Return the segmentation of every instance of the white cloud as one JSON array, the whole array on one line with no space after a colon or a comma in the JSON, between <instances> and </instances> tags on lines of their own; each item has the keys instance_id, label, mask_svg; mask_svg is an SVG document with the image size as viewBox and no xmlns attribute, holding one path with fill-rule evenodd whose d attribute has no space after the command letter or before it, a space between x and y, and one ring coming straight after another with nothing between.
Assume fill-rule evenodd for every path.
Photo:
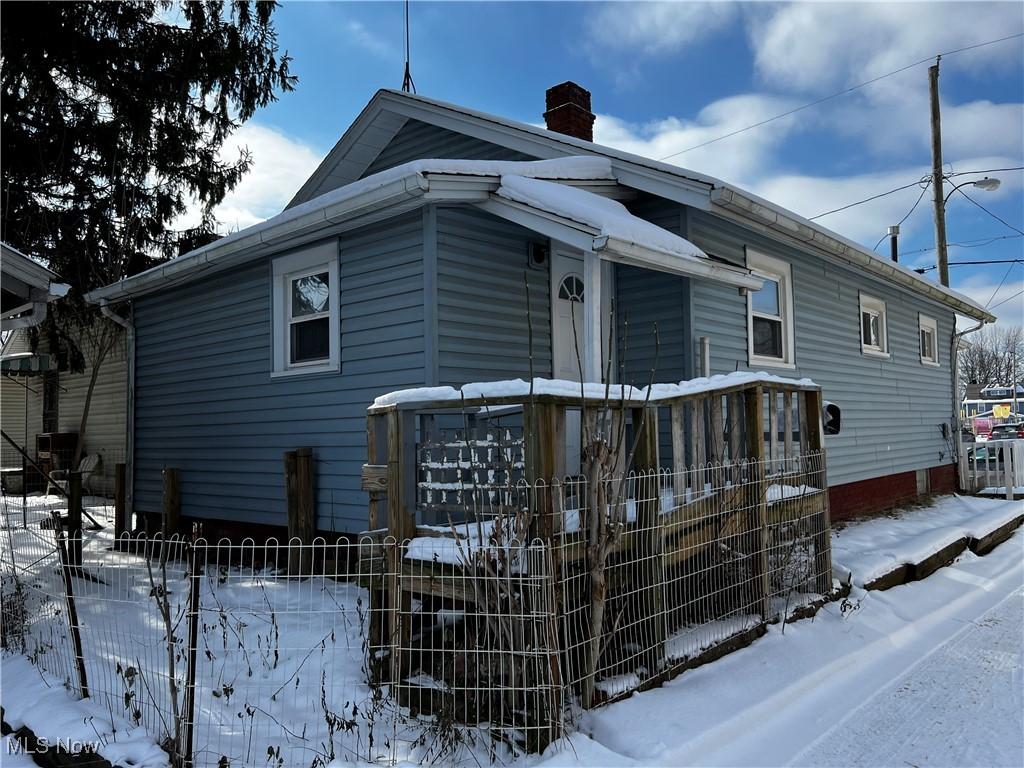
<instances>
[{"instance_id":1,"label":"white cloud","mask_svg":"<svg viewBox=\"0 0 1024 768\"><path fill-rule=\"evenodd\" d=\"M396 55L396 49L389 43L371 31L360 21L352 19L345 24L348 39L369 52L381 57L390 57Z\"/></svg>"},{"instance_id":2,"label":"white cloud","mask_svg":"<svg viewBox=\"0 0 1024 768\"><path fill-rule=\"evenodd\" d=\"M772 85L812 91L848 86L899 69L909 63L977 43L998 39L1024 30L1024 16L1018 3L800 3L753 7L748 17L749 38L759 73ZM966 51L943 63L973 69L995 65L1006 67L1019 66L1020 40L1016 40ZM907 77L889 79L871 87L905 92ZM921 81L925 81L923 73L913 70Z\"/></svg>"},{"instance_id":3,"label":"white cloud","mask_svg":"<svg viewBox=\"0 0 1024 768\"><path fill-rule=\"evenodd\" d=\"M718 100L706 106L692 120L670 117L641 124L633 124L609 115L599 115L595 123L595 141L654 159L667 157L789 109L794 103L782 98L758 94L743 94ZM782 141L801 126L793 117L773 122L758 130L741 133L725 142L719 142L672 157L667 161L738 184L747 183L765 173L770 159Z\"/></svg>"},{"instance_id":4,"label":"white cloud","mask_svg":"<svg viewBox=\"0 0 1024 768\"><path fill-rule=\"evenodd\" d=\"M287 136L274 128L249 121L238 129L225 143L219 155L226 161L235 161L241 148L248 148L252 161L250 170L214 211L223 234L248 227L280 212L321 161L321 154L309 145ZM173 224L178 229L196 225L199 219L198 210L194 208Z\"/></svg>"},{"instance_id":5,"label":"white cloud","mask_svg":"<svg viewBox=\"0 0 1024 768\"><path fill-rule=\"evenodd\" d=\"M663 3L641 2L617 2L604 4L587 21L587 30L595 56L609 49L652 55L675 52L689 44L725 27L736 17L737 5L726 2L693 2Z\"/></svg>"}]
</instances>

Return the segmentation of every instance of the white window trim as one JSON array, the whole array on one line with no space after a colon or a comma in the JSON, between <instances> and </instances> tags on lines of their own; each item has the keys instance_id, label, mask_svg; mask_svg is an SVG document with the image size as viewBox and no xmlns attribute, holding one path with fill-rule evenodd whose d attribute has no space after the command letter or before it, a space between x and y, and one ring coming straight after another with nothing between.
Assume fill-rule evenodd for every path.
<instances>
[{"instance_id":1,"label":"white window trim","mask_svg":"<svg viewBox=\"0 0 1024 768\"><path fill-rule=\"evenodd\" d=\"M747 268L757 275L770 278L777 281L779 285L780 314L782 322L782 336L783 354L782 358L763 356L754 353L753 321L756 314L753 309L752 291L747 290L747 325L748 365L790 369L795 369L795 344L792 278L791 266L788 262L747 249L746 258Z\"/></svg>"},{"instance_id":2,"label":"white window trim","mask_svg":"<svg viewBox=\"0 0 1024 768\"><path fill-rule=\"evenodd\" d=\"M336 240L313 246L272 260L272 307L273 323L272 378L340 371L340 302L338 256L338 246ZM291 283L294 279L324 271L328 272L330 294L329 301L329 341L330 357L323 361L290 363L290 325Z\"/></svg>"},{"instance_id":3,"label":"white window trim","mask_svg":"<svg viewBox=\"0 0 1024 768\"><path fill-rule=\"evenodd\" d=\"M933 318L919 313L919 322L918 345L921 363L935 367L940 367L937 321ZM927 358L922 354L920 354L920 333L925 330L930 331L933 339L933 358Z\"/></svg>"},{"instance_id":4,"label":"white window trim","mask_svg":"<svg viewBox=\"0 0 1024 768\"><path fill-rule=\"evenodd\" d=\"M886 305L884 301L862 293L859 297L858 332L860 338L862 354L887 359L891 357L887 324L887 316ZM881 346L877 346L866 343L863 330L863 316L865 312L877 314L880 318Z\"/></svg>"}]
</instances>

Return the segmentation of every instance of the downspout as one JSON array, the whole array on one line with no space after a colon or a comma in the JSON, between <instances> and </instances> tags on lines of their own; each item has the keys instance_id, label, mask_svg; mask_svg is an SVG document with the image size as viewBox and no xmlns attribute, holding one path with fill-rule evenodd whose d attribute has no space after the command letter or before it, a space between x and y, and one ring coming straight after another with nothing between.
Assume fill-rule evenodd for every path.
<instances>
[{"instance_id":1,"label":"downspout","mask_svg":"<svg viewBox=\"0 0 1024 768\"><path fill-rule=\"evenodd\" d=\"M134 507L133 503L134 487L134 403L136 352L136 337L133 320L122 317L111 309L107 300L102 298L99 308L102 314L113 322L122 327L126 332L128 372L126 414L125 457L125 513L129 519L117 522L124 525L124 530L130 532ZM133 308L129 303L129 311L133 314Z\"/></svg>"},{"instance_id":2,"label":"downspout","mask_svg":"<svg viewBox=\"0 0 1024 768\"><path fill-rule=\"evenodd\" d=\"M986 324L986 320L981 320L976 326L969 328L962 332L953 334L950 354L952 381L952 396L954 435L952 435L952 443L954 447L953 456L959 467L960 455L962 448L961 430L962 432L961 407L959 388L959 375L958 354L960 342L963 337L981 330Z\"/></svg>"}]
</instances>

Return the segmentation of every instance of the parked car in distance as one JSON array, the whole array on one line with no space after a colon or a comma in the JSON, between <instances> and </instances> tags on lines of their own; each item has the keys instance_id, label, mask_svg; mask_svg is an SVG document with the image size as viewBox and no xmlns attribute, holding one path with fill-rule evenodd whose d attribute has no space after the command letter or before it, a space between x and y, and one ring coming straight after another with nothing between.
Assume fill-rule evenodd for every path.
<instances>
[{"instance_id":1,"label":"parked car in distance","mask_svg":"<svg viewBox=\"0 0 1024 768\"><path fill-rule=\"evenodd\" d=\"M989 437L990 440L1024 439L1024 421L1017 423L1009 423L998 425L993 427Z\"/></svg>"},{"instance_id":2,"label":"parked car in distance","mask_svg":"<svg viewBox=\"0 0 1024 768\"><path fill-rule=\"evenodd\" d=\"M963 426L960 432L961 443L973 443L976 441L976 437L973 431L969 427Z\"/></svg>"}]
</instances>

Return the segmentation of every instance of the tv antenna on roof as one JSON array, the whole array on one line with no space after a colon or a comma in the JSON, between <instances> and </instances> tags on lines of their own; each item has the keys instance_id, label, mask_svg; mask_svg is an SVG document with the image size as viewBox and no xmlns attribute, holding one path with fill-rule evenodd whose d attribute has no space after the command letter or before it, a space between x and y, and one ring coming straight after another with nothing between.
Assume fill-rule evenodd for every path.
<instances>
[{"instance_id":1,"label":"tv antenna on roof","mask_svg":"<svg viewBox=\"0 0 1024 768\"><path fill-rule=\"evenodd\" d=\"M409 92L416 93L416 88L411 75L410 64L410 38L409 15L409 4L410 0L405 0L405 60L404 75L401 90L408 93Z\"/></svg>"}]
</instances>

